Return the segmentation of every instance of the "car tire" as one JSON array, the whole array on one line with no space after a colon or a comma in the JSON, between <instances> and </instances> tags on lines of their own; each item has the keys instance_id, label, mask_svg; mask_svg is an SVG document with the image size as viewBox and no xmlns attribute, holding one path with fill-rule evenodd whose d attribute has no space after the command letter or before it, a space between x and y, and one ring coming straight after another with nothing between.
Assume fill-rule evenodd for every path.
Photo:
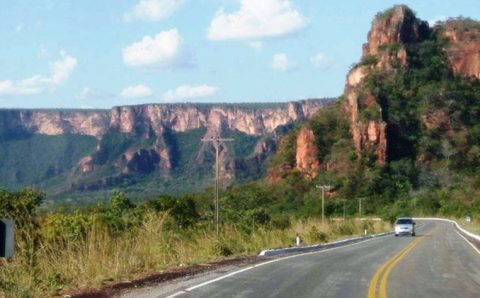
<instances>
[{"instance_id":1,"label":"car tire","mask_svg":"<svg viewBox=\"0 0 480 298\"><path fill-rule=\"evenodd\" d=\"M398 237L400 235L396 234L395 233L395 237Z\"/></svg>"},{"instance_id":2,"label":"car tire","mask_svg":"<svg viewBox=\"0 0 480 298\"><path fill-rule=\"evenodd\" d=\"M412 233L412 237L415 237L417 235L414 233Z\"/></svg>"}]
</instances>

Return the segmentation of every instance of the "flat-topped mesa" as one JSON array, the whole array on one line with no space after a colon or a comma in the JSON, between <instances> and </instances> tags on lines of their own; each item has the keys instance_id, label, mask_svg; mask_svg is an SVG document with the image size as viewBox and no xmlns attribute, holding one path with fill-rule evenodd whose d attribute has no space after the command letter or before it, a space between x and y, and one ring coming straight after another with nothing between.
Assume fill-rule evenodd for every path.
<instances>
[{"instance_id":1,"label":"flat-topped mesa","mask_svg":"<svg viewBox=\"0 0 480 298\"><path fill-rule=\"evenodd\" d=\"M84 110L0 110L0 136L24 134L26 133L31 134L56 135L69 134L78 134L92 136L99 139L104 135L108 128L108 123L109 115L108 111L94 110L96 111Z\"/></svg>"},{"instance_id":2,"label":"flat-topped mesa","mask_svg":"<svg viewBox=\"0 0 480 298\"><path fill-rule=\"evenodd\" d=\"M469 19L458 18L456 19L451 19L435 27L436 30L441 30L446 38L449 40L449 45L446 50L450 63L455 74L457 74L480 79L480 22Z\"/></svg>"},{"instance_id":3,"label":"flat-topped mesa","mask_svg":"<svg viewBox=\"0 0 480 298\"><path fill-rule=\"evenodd\" d=\"M206 105L198 104L156 104L114 107L110 110L23 110L11 109L0 110L0 136L20 134L38 134L49 135L78 134L92 136L100 140L110 128L122 133L135 135L153 130L156 135L162 135L165 126L176 132L183 132L193 129L212 126L218 128L223 127L243 132L250 135L262 135L266 133L271 133L279 126L308 118L326 104L321 100L307 100L256 108L254 103L253 108L232 104Z\"/></svg>"},{"instance_id":4,"label":"flat-topped mesa","mask_svg":"<svg viewBox=\"0 0 480 298\"><path fill-rule=\"evenodd\" d=\"M118 130L123 133L132 134L139 130L145 131L146 128L151 127L156 133L162 133L162 126L167 126L174 131L180 132L203 127L213 127L219 130L223 127L233 130L237 130L250 135L262 135L266 133L271 133L278 127L293 121L303 120L310 117L324 105L323 101L308 100L310 101L291 102L283 106L251 109L252 108L243 108L228 104L222 105L171 105L153 104L149 105L116 107L111 110L110 127Z\"/></svg>"}]
</instances>

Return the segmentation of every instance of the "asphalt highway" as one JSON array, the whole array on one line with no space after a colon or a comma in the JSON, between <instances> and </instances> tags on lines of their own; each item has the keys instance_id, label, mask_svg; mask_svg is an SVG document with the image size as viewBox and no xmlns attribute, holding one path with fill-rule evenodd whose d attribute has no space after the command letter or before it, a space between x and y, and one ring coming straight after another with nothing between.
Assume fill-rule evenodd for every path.
<instances>
[{"instance_id":1,"label":"asphalt highway","mask_svg":"<svg viewBox=\"0 0 480 298\"><path fill-rule=\"evenodd\" d=\"M170 282L170 283L124 293L123 297L287 297L299 298L304 297L403 297L480 297L480 254L455 231L451 223L433 221L417 220L417 237L404 236L399 238L392 235L372 239L359 243L329 250L275 259L269 263L252 268L232 268L223 272L213 273L209 276L201 276Z\"/></svg>"}]
</instances>

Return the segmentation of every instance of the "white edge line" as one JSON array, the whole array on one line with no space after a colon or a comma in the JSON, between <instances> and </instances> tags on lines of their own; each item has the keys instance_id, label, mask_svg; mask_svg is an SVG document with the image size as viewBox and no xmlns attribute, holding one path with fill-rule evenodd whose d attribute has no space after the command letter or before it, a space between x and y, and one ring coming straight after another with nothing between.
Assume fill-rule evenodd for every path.
<instances>
[{"instance_id":1,"label":"white edge line","mask_svg":"<svg viewBox=\"0 0 480 298\"><path fill-rule=\"evenodd\" d=\"M293 258L312 254L321 253L343 248L350 247L356 245L365 243L373 240L382 239L382 237L372 237L374 238L367 239L363 241L353 243L342 246L330 248L318 251L309 252L287 256L285 257L279 258L261 263L244 268L219 277L202 283L183 290L177 292L169 296L164 298L172 298L189 292L202 287L216 282L235 275L249 270L269 264L289 259Z\"/></svg>"},{"instance_id":2,"label":"white edge line","mask_svg":"<svg viewBox=\"0 0 480 298\"><path fill-rule=\"evenodd\" d=\"M297 253L301 253L302 252L297 250L300 249L304 250L309 249L321 249L324 247L332 246L333 245L340 244L357 240L362 240L362 239L366 240L371 238L375 238L388 235L389 234L393 233L391 230L390 232L386 232L377 234L373 234L368 236L359 236L357 237L344 239L332 242L321 244L317 244L306 246L298 247L294 247L275 249L270 249L262 250L259 254L258 256L265 256L267 253L272 252L280 252L279 254L273 255L271 256L274 256L282 254Z\"/></svg>"},{"instance_id":3,"label":"white edge line","mask_svg":"<svg viewBox=\"0 0 480 298\"><path fill-rule=\"evenodd\" d=\"M468 231L462 228L456 221L448 219L438 218L413 218L419 220L424 220L443 221L453 223L456 227L464 233L473 238L479 241L480 241L480 236L479 236ZM480 250L474 245L472 244L470 240L469 240L455 229L455 232L465 240L478 254L480 254Z\"/></svg>"}]
</instances>

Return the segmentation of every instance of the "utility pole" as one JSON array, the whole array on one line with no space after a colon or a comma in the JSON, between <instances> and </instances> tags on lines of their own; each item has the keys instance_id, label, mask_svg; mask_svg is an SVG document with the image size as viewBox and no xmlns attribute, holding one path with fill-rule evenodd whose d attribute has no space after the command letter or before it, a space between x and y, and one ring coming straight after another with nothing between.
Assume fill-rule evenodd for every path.
<instances>
[{"instance_id":1,"label":"utility pole","mask_svg":"<svg viewBox=\"0 0 480 298\"><path fill-rule=\"evenodd\" d=\"M321 202L322 208L322 228L326 227L325 226L324 221L324 202L324 194L326 189L328 191L333 187L329 185L316 185L316 188L322 190L322 198Z\"/></svg>"},{"instance_id":2,"label":"utility pole","mask_svg":"<svg viewBox=\"0 0 480 298\"><path fill-rule=\"evenodd\" d=\"M358 198L359 202L359 217L361 220L362 216L362 200L366 199L364 198Z\"/></svg>"},{"instance_id":3,"label":"utility pole","mask_svg":"<svg viewBox=\"0 0 480 298\"><path fill-rule=\"evenodd\" d=\"M216 152L215 175L215 198L214 202L215 208L215 218L216 232L217 238L218 240L219 230L219 191L220 183L219 170L220 172L219 163L219 150L221 142L227 142L234 141L234 139L230 138L211 137L213 138L207 139L203 139L200 141L205 142L211 142L214 146Z\"/></svg>"}]
</instances>

